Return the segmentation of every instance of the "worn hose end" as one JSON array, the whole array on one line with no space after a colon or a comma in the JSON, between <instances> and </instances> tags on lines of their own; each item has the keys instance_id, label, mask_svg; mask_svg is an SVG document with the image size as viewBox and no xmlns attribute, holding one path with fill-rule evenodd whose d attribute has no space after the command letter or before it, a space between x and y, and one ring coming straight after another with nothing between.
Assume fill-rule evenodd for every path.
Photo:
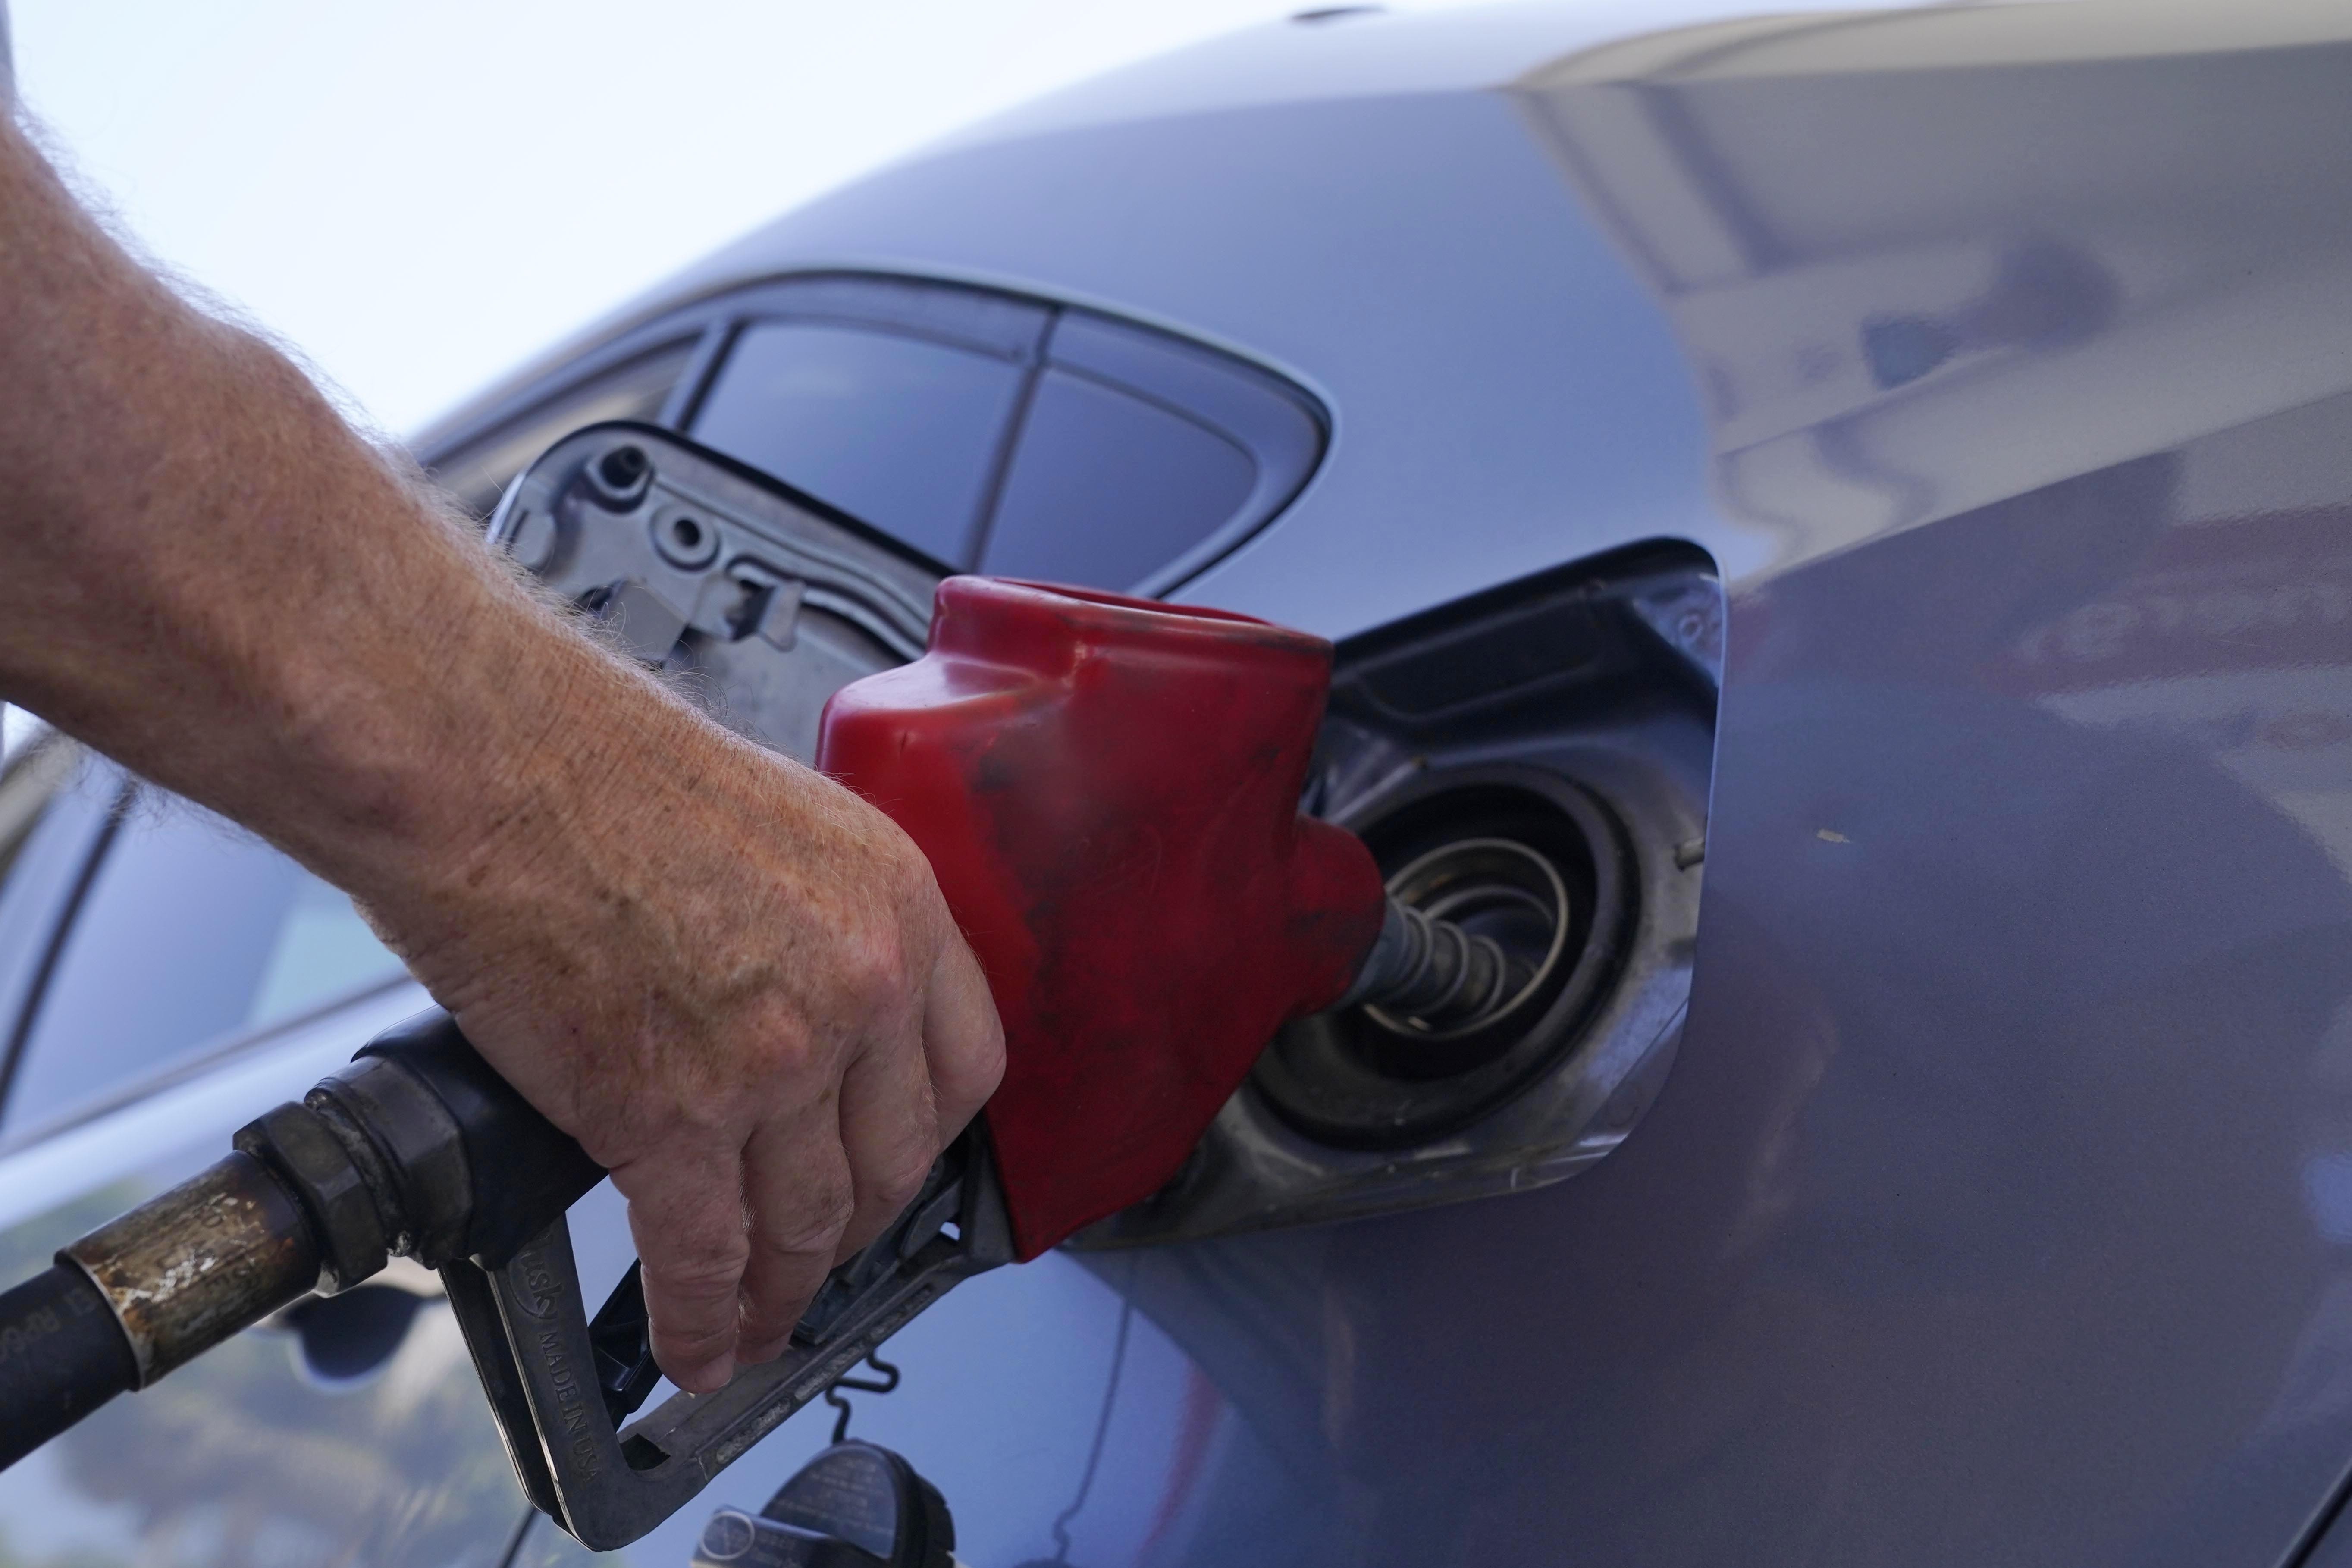
<instances>
[{"instance_id":1,"label":"worn hose end","mask_svg":"<svg viewBox=\"0 0 2352 1568\"><path fill-rule=\"evenodd\" d=\"M121 1393L144 1388L183 1363L314 1289L320 1281L321 1256L310 1224L274 1171L242 1151L61 1249L52 1268L0 1297L0 1469L40 1447Z\"/></svg>"},{"instance_id":2,"label":"worn hose end","mask_svg":"<svg viewBox=\"0 0 2352 1568\"><path fill-rule=\"evenodd\" d=\"M80 1268L100 1290L131 1352L138 1387L144 1388L177 1366L313 1289L320 1281L321 1254L305 1217L273 1172L249 1155L236 1152L175 1188L71 1244L58 1254L59 1262Z\"/></svg>"},{"instance_id":3,"label":"worn hose end","mask_svg":"<svg viewBox=\"0 0 2352 1568\"><path fill-rule=\"evenodd\" d=\"M1474 1026L1507 1006L1517 991L1510 963L1498 944L1487 937L1471 935L1450 921L1433 917L1391 897L1380 934L1351 987L1337 1006L1367 1005L1436 1030Z\"/></svg>"}]
</instances>

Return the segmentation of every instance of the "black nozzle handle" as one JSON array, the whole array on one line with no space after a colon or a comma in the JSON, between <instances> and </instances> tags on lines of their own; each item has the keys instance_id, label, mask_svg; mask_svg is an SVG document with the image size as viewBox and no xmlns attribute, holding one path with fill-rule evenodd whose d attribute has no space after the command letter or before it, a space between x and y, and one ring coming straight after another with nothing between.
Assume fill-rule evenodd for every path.
<instances>
[{"instance_id":1,"label":"black nozzle handle","mask_svg":"<svg viewBox=\"0 0 2352 1568\"><path fill-rule=\"evenodd\" d=\"M414 1234L409 1250L430 1268L467 1256L491 1268L502 1264L604 1179L605 1173L572 1139L551 1123L481 1058L449 1015L436 1006L387 1029L362 1049L353 1065L322 1083L309 1102L316 1107L322 1093L367 1131L367 1142L388 1152L392 1182Z\"/></svg>"},{"instance_id":2,"label":"black nozzle handle","mask_svg":"<svg viewBox=\"0 0 2352 1568\"><path fill-rule=\"evenodd\" d=\"M79 1267L60 1263L0 1295L0 1468L5 1468L76 1424L115 1395L138 1386L138 1366L131 1346L101 1291Z\"/></svg>"}]
</instances>

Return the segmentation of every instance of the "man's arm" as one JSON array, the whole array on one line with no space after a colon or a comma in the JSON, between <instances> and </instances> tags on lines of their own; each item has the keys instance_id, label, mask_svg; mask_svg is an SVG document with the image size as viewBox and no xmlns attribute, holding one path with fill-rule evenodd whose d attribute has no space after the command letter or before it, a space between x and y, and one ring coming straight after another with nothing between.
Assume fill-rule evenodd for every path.
<instances>
[{"instance_id":1,"label":"man's arm","mask_svg":"<svg viewBox=\"0 0 2352 1568\"><path fill-rule=\"evenodd\" d=\"M917 848L886 818L828 781L728 733L565 625L381 454L349 430L298 370L259 340L190 308L99 230L15 127L0 120L0 693L165 785L240 821L352 894L488 1060L611 1173L629 1202L661 1365L683 1388L715 1389L741 1361L775 1355L824 1272L904 1206L936 1153L992 1090L1001 1070L1002 1037L985 985Z\"/></svg>"}]
</instances>

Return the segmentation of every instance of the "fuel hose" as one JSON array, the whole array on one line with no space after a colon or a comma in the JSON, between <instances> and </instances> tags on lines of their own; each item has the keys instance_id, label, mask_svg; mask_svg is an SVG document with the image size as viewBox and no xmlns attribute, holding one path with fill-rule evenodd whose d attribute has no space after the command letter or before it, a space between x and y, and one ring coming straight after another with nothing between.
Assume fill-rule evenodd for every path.
<instances>
[{"instance_id":1,"label":"fuel hose","mask_svg":"<svg viewBox=\"0 0 2352 1568\"><path fill-rule=\"evenodd\" d=\"M9 1465L72 1426L115 1395L137 1387L137 1366L128 1342L98 1287L75 1265L60 1264L0 1295L0 1407L8 1416L0 1426L0 1468Z\"/></svg>"},{"instance_id":2,"label":"fuel hose","mask_svg":"<svg viewBox=\"0 0 2352 1568\"><path fill-rule=\"evenodd\" d=\"M461 1257L503 1260L602 1179L603 1171L488 1068L446 1014L435 1009L377 1038L352 1065L239 1131L235 1152L193 1177L66 1247L48 1270L0 1295L0 1468L74 1426L119 1393L140 1389L311 1291L333 1294L374 1275L396 1251L436 1268Z\"/></svg>"}]
</instances>

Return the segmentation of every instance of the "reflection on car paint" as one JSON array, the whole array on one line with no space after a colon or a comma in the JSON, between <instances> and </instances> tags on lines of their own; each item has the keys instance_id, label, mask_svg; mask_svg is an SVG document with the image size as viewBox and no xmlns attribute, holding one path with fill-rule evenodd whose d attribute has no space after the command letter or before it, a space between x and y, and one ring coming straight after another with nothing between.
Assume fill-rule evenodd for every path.
<instances>
[{"instance_id":1,"label":"reflection on car paint","mask_svg":"<svg viewBox=\"0 0 2352 1568\"><path fill-rule=\"evenodd\" d=\"M1164 1554L1192 1526L1191 1491L1171 1480L1204 1469L1203 1376L1145 1312L1133 1313L1119 1348L1127 1310L1119 1291L1135 1267L1123 1257L1084 1265L1057 1253L1034 1263L978 1277L892 1339L883 1353L903 1370L900 1389L887 1395L853 1395L849 1436L898 1450L940 1489L955 1517L959 1558L975 1568L1001 1568L1053 1556L1057 1518L1070 1540L1072 1563L1141 1563L1145 1547ZM793 1416L686 1510L622 1552L590 1554L541 1519L528 1531L515 1568L571 1568L590 1562L663 1568L686 1563L710 1512L723 1505L755 1511L778 1487L831 1441L835 1412L818 1403Z\"/></svg>"}]
</instances>

